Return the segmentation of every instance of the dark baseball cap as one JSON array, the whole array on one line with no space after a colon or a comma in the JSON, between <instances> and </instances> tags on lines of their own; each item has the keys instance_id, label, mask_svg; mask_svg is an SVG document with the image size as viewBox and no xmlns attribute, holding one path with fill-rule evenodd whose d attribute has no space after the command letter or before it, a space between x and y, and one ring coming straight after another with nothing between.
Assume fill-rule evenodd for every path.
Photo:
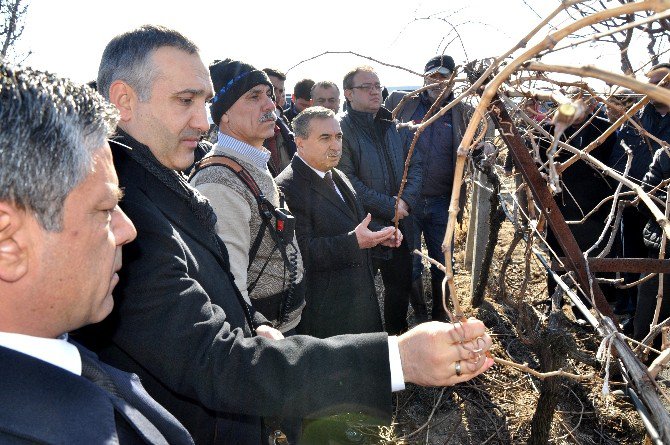
<instances>
[{"instance_id":1,"label":"dark baseball cap","mask_svg":"<svg viewBox=\"0 0 670 445\"><path fill-rule=\"evenodd\" d=\"M455 64L453 58L447 55L439 55L441 56L436 56L430 59L427 63L424 70L424 75L428 76L433 74L438 73L445 75L449 75L453 72L455 68Z\"/></svg>"}]
</instances>

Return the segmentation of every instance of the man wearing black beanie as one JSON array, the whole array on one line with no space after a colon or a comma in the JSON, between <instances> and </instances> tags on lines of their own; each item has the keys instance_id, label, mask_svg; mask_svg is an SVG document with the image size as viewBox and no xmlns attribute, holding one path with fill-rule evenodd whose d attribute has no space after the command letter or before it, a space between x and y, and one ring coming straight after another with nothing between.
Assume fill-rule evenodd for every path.
<instances>
[{"instance_id":1,"label":"man wearing black beanie","mask_svg":"<svg viewBox=\"0 0 670 445\"><path fill-rule=\"evenodd\" d=\"M384 422L391 421L391 391L404 388L404 382L435 386L457 384L485 371L494 361L484 355L492 343L481 321L470 320L456 326L446 323L425 323L396 338L380 333L338 336L326 340L297 335L282 339L269 339L258 334L273 333L235 285L228 250L216 233L217 218L208 201L186 182L180 171L191 166L198 136L208 129L204 104L230 82L216 82L216 92L194 44L176 31L148 25L115 37L104 50L97 82L102 94L120 110L119 135L110 144L124 197L120 205L136 226L137 239L123 248L124 267L114 294L115 308L109 323L88 337L103 360L138 375L148 392L186 426L197 444L253 444L268 443L261 433L261 418L278 415L317 418L344 411L361 411ZM273 107L267 84L261 82L232 102L221 96L219 127L232 134L248 133L253 140L264 137L267 102Z\"/></svg>"},{"instance_id":2,"label":"man wearing black beanie","mask_svg":"<svg viewBox=\"0 0 670 445\"><path fill-rule=\"evenodd\" d=\"M303 270L302 260L294 233L283 238L276 230L277 214L266 219L267 213L280 206L279 192L268 167L270 152L262 145L265 139L273 135L276 117L272 83L266 73L242 62L228 59L214 62L209 68L214 87L215 94L210 103L210 112L214 122L219 126L218 141L208 156L223 156L236 162L251 176L272 208L259 208L256 196L235 171L221 165L209 167L192 176L190 183L207 197L217 217L216 231L226 246L230 259L230 265L237 287L245 298L250 298L252 305L283 333L292 332L299 322L304 303Z\"/></svg>"},{"instance_id":3,"label":"man wearing black beanie","mask_svg":"<svg viewBox=\"0 0 670 445\"><path fill-rule=\"evenodd\" d=\"M265 72L255 69L252 65L237 61L228 58L222 61L217 59L209 68L215 91L215 96L211 99L210 114L214 123L218 125L223 114L244 94L253 87L257 85L267 85L270 89L274 88L269 78Z\"/></svg>"}]
</instances>

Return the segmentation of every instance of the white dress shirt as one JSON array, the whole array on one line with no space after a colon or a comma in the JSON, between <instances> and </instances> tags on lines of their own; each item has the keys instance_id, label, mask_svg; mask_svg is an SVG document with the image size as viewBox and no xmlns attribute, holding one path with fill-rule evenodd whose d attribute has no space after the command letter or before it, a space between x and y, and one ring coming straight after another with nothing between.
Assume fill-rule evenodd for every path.
<instances>
[{"instance_id":1,"label":"white dress shirt","mask_svg":"<svg viewBox=\"0 0 670 445\"><path fill-rule=\"evenodd\" d=\"M67 334L55 339L51 338L36 337L22 334L12 333L0 332L0 346L2 346L33 357L61 368L78 375L81 375L82 367L81 357L77 348L72 344L67 342Z\"/></svg>"}]
</instances>

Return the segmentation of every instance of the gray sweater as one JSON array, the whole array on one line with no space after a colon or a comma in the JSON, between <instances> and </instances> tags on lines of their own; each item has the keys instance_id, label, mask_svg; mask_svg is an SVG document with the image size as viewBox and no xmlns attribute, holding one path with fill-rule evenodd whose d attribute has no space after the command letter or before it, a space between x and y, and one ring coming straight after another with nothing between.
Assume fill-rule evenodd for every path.
<instances>
[{"instance_id":1,"label":"gray sweater","mask_svg":"<svg viewBox=\"0 0 670 445\"><path fill-rule=\"evenodd\" d=\"M297 326L305 303L304 298L294 303L291 308L286 308L288 321L281 324L269 314L263 313L261 300L277 295L288 287L289 273L279 250L266 230L252 264L249 267L249 253L261 227L262 221L255 198L246 185L229 168L212 166L197 173L191 180L191 184L208 198L217 216L216 231L227 247L230 260L230 267L235 279L235 283L245 298L250 300L252 305L271 321L278 330L285 332ZM235 160L250 173L267 199L275 206L279 206L279 192L269 171L265 168L259 168L253 160L237 151L217 144L210 153L214 155L224 155ZM294 247L297 255L297 283L303 279L303 265L295 235L289 251ZM248 291L248 286L256 282L250 297Z\"/></svg>"}]
</instances>

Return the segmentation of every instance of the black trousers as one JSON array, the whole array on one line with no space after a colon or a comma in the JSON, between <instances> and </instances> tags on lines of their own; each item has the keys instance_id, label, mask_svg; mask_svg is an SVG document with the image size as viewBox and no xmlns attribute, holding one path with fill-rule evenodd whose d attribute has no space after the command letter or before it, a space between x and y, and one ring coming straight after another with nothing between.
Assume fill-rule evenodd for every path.
<instances>
[{"instance_id":1,"label":"black trousers","mask_svg":"<svg viewBox=\"0 0 670 445\"><path fill-rule=\"evenodd\" d=\"M406 331L408 327L407 320L407 315L410 295L411 291L412 273L412 261L411 254L406 239L404 239L399 247L392 250L392 257L389 259L374 259L373 264L375 271L380 270L384 286L384 316L386 331L390 335L397 335Z\"/></svg>"},{"instance_id":2,"label":"black trousers","mask_svg":"<svg viewBox=\"0 0 670 445\"><path fill-rule=\"evenodd\" d=\"M643 214L636 208L628 207L623 210L620 232L620 241L621 257L628 258L647 258L647 251L642 234L645 225L649 218ZM619 291L619 297L614 309L616 314L634 313L636 309L638 289L634 287ZM625 283L632 283L640 278L640 273L623 273Z\"/></svg>"},{"instance_id":3,"label":"black trousers","mask_svg":"<svg viewBox=\"0 0 670 445\"><path fill-rule=\"evenodd\" d=\"M650 331L650 327L656 306L659 282L658 277L654 277L638 286L637 304L634 319L634 338L641 341ZM662 303L658 321L662 321L670 316L670 275L664 274ZM648 258L658 258L658 251L648 250ZM659 335L654 342L653 345L659 348L661 343Z\"/></svg>"}]
</instances>

